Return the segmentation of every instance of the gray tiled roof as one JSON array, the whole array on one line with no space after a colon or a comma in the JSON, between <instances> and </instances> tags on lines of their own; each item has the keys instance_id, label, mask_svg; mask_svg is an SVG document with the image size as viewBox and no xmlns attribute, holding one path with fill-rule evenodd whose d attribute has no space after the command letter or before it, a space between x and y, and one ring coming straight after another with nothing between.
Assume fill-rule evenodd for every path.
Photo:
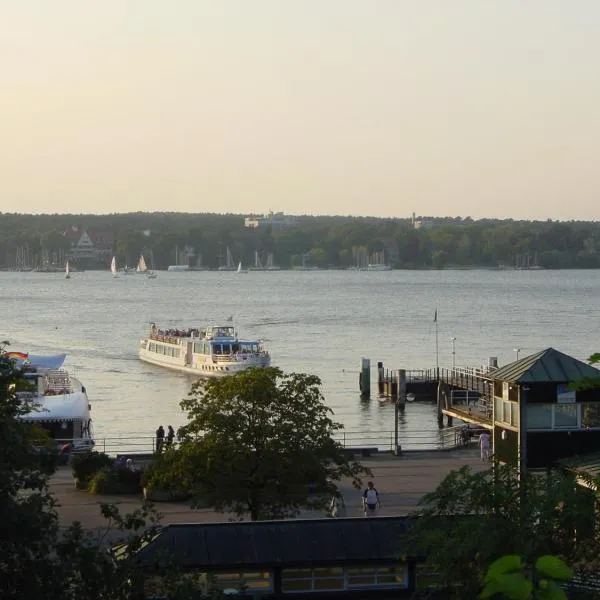
<instances>
[{"instance_id":1,"label":"gray tiled roof","mask_svg":"<svg viewBox=\"0 0 600 600\"><path fill-rule=\"evenodd\" d=\"M153 540L139 551L137 557L142 565L151 566L162 560L172 561L182 568L229 568L268 565L313 565L340 562L368 562L397 560L405 549L407 522L406 517L377 517L373 518L345 518L251 522L236 522L200 524L175 524L164 527Z\"/></svg>"},{"instance_id":2,"label":"gray tiled roof","mask_svg":"<svg viewBox=\"0 0 600 600\"><path fill-rule=\"evenodd\" d=\"M548 348L537 353L523 358L502 367L490 374L495 379L509 382L524 383L538 383L549 382L564 383L576 381L586 378L600 378L600 371L584 362L569 356L552 348Z\"/></svg>"}]
</instances>

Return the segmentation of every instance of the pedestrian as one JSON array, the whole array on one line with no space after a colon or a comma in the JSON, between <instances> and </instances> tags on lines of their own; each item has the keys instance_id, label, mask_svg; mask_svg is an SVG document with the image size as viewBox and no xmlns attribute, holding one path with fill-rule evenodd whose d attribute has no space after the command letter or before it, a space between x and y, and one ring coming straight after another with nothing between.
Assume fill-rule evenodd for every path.
<instances>
[{"instance_id":1,"label":"pedestrian","mask_svg":"<svg viewBox=\"0 0 600 600\"><path fill-rule=\"evenodd\" d=\"M372 481L369 481L366 489L364 490L362 498L363 502L364 516L375 516L377 509L381 507L380 502L379 495Z\"/></svg>"},{"instance_id":2,"label":"pedestrian","mask_svg":"<svg viewBox=\"0 0 600 600\"><path fill-rule=\"evenodd\" d=\"M489 433L485 430L480 436L479 440L479 444L481 456L481 461L487 461L490 459L490 455L491 441Z\"/></svg>"},{"instance_id":3,"label":"pedestrian","mask_svg":"<svg viewBox=\"0 0 600 600\"><path fill-rule=\"evenodd\" d=\"M168 429L166 441L166 447L169 448L171 447L174 440L175 434L173 427L169 424Z\"/></svg>"},{"instance_id":4,"label":"pedestrian","mask_svg":"<svg viewBox=\"0 0 600 600\"><path fill-rule=\"evenodd\" d=\"M161 424L158 429L156 431L156 452L160 454L162 452L165 434L164 428Z\"/></svg>"}]
</instances>

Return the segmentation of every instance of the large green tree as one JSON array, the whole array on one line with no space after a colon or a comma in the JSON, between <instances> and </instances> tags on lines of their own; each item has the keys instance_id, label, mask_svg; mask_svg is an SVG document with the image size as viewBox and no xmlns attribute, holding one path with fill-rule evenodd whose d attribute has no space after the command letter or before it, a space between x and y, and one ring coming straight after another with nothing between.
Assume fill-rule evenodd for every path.
<instances>
[{"instance_id":1,"label":"large green tree","mask_svg":"<svg viewBox=\"0 0 600 600\"><path fill-rule=\"evenodd\" d=\"M560 558L581 572L598 570L600 551L600 527L595 517L595 493L577 482L574 476L555 470L542 474L519 474L517 465L495 465L487 471L473 472L467 467L450 473L435 491L424 496L421 508L414 520L411 551L426 557L426 570L436 573L437 597L452 598L459 600L476 598L483 585L486 571L495 560L505 555L518 555L525 564L535 564L539 557L550 554Z\"/></svg>"},{"instance_id":2,"label":"large green tree","mask_svg":"<svg viewBox=\"0 0 600 600\"><path fill-rule=\"evenodd\" d=\"M247 370L221 379L203 380L194 384L188 397L180 404L188 414L188 423L179 430L180 446L164 459L164 466L180 486L194 491L196 498L208 503L220 511L230 511L240 516L249 515L252 520L297 516L302 508L323 508L329 497L338 492L337 484L343 477L351 478L357 488L361 483L361 476L369 471L346 454L333 435L343 427L331 419L332 411L325 405L318 376L294 373L286 374L276 368Z\"/></svg>"}]
</instances>

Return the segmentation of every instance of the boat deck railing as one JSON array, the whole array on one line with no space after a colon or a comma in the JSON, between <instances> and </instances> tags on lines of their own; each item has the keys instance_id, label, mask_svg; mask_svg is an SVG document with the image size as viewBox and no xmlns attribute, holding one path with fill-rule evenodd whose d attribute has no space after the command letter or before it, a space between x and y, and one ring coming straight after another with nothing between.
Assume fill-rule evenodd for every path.
<instances>
[{"instance_id":1,"label":"boat deck railing","mask_svg":"<svg viewBox=\"0 0 600 600\"><path fill-rule=\"evenodd\" d=\"M398 443L402 451L421 451L446 450L463 446L469 442L470 436L469 430L465 425L435 430L421 430L399 431ZM346 431L336 432L333 437L336 441L340 442L345 449L352 450L370 449L381 452L389 452L395 450L395 433L392 429L378 431ZM94 437L94 450L113 456L121 454L148 454L156 452L156 438L148 436L134 437ZM68 440L54 440L59 444Z\"/></svg>"}]
</instances>

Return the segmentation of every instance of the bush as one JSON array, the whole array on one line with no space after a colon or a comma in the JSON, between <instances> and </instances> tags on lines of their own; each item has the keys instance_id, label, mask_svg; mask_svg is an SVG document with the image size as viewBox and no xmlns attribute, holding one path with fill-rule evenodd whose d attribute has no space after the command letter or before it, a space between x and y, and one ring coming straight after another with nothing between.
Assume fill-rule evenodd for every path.
<instances>
[{"instance_id":1,"label":"bush","mask_svg":"<svg viewBox=\"0 0 600 600\"><path fill-rule=\"evenodd\" d=\"M141 492L141 473L138 471L134 471L124 468L104 467L93 476L89 484L89 492L95 494L137 494Z\"/></svg>"},{"instance_id":2,"label":"bush","mask_svg":"<svg viewBox=\"0 0 600 600\"><path fill-rule=\"evenodd\" d=\"M73 475L78 482L78 487L85 489L87 488L91 480L101 469L112 466L114 462L113 459L104 453L93 451L92 452L81 454L73 454L71 463Z\"/></svg>"},{"instance_id":3,"label":"bush","mask_svg":"<svg viewBox=\"0 0 600 600\"><path fill-rule=\"evenodd\" d=\"M176 455L172 453L167 453L160 456L156 462L148 466L144 471L141 478L141 484L144 490L144 494L147 500L156 502L165 501L183 501L190 497L190 493L173 474L173 468Z\"/></svg>"}]
</instances>

